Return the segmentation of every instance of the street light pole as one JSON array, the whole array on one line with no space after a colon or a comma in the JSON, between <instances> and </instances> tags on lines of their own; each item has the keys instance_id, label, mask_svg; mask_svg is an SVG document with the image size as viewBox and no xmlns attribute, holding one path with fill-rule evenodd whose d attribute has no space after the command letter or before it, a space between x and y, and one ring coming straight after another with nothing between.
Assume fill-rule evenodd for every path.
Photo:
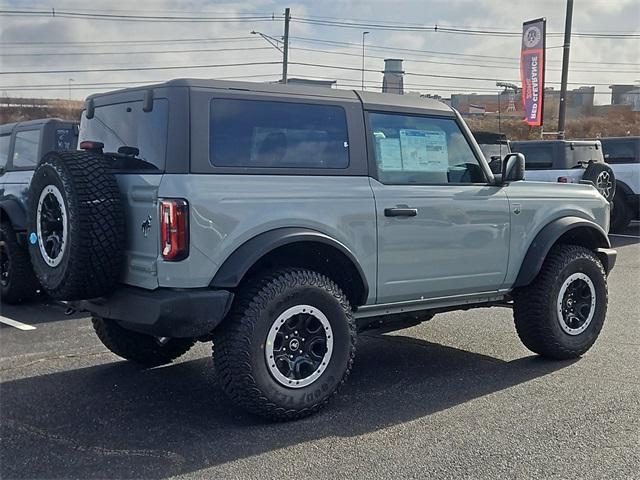
<instances>
[{"instance_id":1,"label":"street light pole","mask_svg":"<svg viewBox=\"0 0 640 480\"><path fill-rule=\"evenodd\" d=\"M361 88L364 92L365 86L364 86L365 64L365 36L370 33L369 31L366 31L362 32L362 61L361 82Z\"/></svg>"},{"instance_id":2,"label":"street light pole","mask_svg":"<svg viewBox=\"0 0 640 480\"><path fill-rule=\"evenodd\" d=\"M282 83L285 84L287 83L288 71L288 60L289 38L290 9L288 6L285 10L285 22L284 26L283 47L283 62Z\"/></svg>"}]
</instances>

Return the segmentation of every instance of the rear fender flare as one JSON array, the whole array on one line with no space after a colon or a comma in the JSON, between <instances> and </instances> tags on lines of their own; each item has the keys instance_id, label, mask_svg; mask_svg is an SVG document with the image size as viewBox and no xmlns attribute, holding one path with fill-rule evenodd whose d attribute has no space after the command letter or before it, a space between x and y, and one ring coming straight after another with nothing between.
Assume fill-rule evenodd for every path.
<instances>
[{"instance_id":1,"label":"rear fender flare","mask_svg":"<svg viewBox=\"0 0 640 480\"><path fill-rule=\"evenodd\" d=\"M214 288L234 288L239 286L245 275L259 260L277 248L290 244L301 242L313 242L322 243L337 249L349 259L357 271L364 287L361 302L365 303L368 293L368 284L365 274L355 256L348 247L337 240L323 233L305 228L291 227L285 227L272 230L262 233L247 241L235 250L223 263L210 282L210 286Z\"/></svg>"}]
</instances>

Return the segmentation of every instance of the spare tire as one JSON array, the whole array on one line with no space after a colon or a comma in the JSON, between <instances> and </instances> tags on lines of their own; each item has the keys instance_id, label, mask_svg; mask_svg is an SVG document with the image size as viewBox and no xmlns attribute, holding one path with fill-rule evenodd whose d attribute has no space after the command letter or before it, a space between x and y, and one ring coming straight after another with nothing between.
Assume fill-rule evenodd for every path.
<instances>
[{"instance_id":1,"label":"spare tire","mask_svg":"<svg viewBox=\"0 0 640 480\"><path fill-rule=\"evenodd\" d=\"M587 167L583 176L583 180L587 180L592 182L596 188L607 201L612 202L615 194L616 185L615 176L611 168L607 164L599 163L590 163Z\"/></svg>"},{"instance_id":2,"label":"spare tire","mask_svg":"<svg viewBox=\"0 0 640 480\"><path fill-rule=\"evenodd\" d=\"M99 297L112 290L120 275L123 259L125 241L124 212L117 182L109 166L109 159L97 152L50 152L42 159L34 173L29 190L28 215L28 241L30 255L34 271L44 290L53 298L59 300L75 300Z\"/></svg>"}]
</instances>

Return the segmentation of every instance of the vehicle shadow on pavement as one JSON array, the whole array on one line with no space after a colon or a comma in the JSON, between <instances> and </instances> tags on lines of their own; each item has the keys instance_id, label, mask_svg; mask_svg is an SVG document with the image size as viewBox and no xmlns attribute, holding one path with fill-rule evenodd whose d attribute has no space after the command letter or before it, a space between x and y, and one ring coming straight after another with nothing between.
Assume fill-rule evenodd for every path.
<instances>
[{"instance_id":1,"label":"vehicle shadow on pavement","mask_svg":"<svg viewBox=\"0 0 640 480\"><path fill-rule=\"evenodd\" d=\"M36 325L44 323L49 323L85 317L86 315L79 312L75 312L70 315L65 314L67 307L60 303L54 301L43 295L39 295L35 300L25 303L17 305L11 305L0 302L0 315L13 320L30 325Z\"/></svg>"},{"instance_id":2,"label":"vehicle shadow on pavement","mask_svg":"<svg viewBox=\"0 0 640 480\"><path fill-rule=\"evenodd\" d=\"M271 423L245 413L231 404L221 392L209 358L187 361L161 368L142 370L125 361L5 382L1 386L2 424L1 428L0 473L1 478L162 478L190 472L293 445L332 436L354 436L410 421L535 379L568 366L572 362L552 362L533 356L507 362L486 356L403 336L379 336L368 334L360 338L357 362L349 380L336 399L321 413L298 422Z\"/></svg>"}]
</instances>

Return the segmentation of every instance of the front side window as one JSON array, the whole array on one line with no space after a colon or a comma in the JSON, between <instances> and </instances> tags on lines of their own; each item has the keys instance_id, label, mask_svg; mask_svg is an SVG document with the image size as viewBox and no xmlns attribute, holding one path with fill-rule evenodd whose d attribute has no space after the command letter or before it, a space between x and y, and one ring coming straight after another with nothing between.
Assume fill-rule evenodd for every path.
<instances>
[{"instance_id":1,"label":"front side window","mask_svg":"<svg viewBox=\"0 0 640 480\"><path fill-rule=\"evenodd\" d=\"M210 143L210 159L212 164L217 167L293 168L316 169L346 169L349 164L348 138L346 116L344 108L337 106L254 100L216 99L211 102Z\"/></svg>"},{"instance_id":2,"label":"front side window","mask_svg":"<svg viewBox=\"0 0 640 480\"><path fill-rule=\"evenodd\" d=\"M35 168L38 162L38 149L40 137L40 130L30 130L26 131L21 131L16 133L15 139L13 159L13 168Z\"/></svg>"},{"instance_id":3,"label":"front side window","mask_svg":"<svg viewBox=\"0 0 640 480\"><path fill-rule=\"evenodd\" d=\"M0 168L5 168L7 163L9 151L10 141L10 134L0 136Z\"/></svg>"},{"instance_id":4,"label":"front side window","mask_svg":"<svg viewBox=\"0 0 640 480\"><path fill-rule=\"evenodd\" d=\"M454 119L406 115L402 114L369 113L368 117L373 141L379 180L386 184L413 184L486 183L486 178L482 169L469 144Z\"/></svg>"}]
</instances>

